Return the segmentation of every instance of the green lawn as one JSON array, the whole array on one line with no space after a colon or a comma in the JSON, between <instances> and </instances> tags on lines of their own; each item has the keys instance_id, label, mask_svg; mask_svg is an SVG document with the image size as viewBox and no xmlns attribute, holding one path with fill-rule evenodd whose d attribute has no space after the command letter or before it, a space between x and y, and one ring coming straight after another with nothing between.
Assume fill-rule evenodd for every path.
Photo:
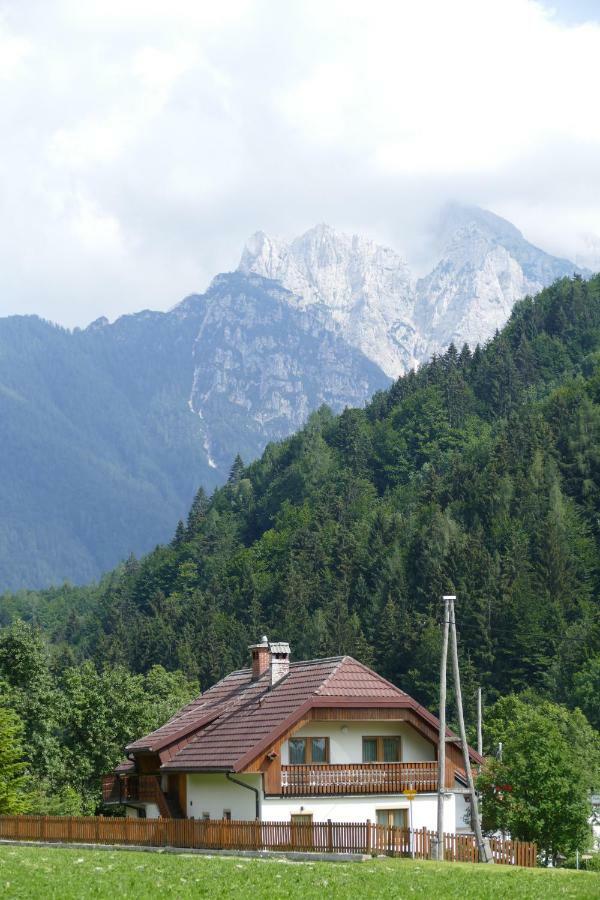
<instances>
[{"instance_id":1,"label":"green lawn","mask_svg":"<svg viewBox=\"0 0 600 900\"><path fill-rule=\"evenodd\" d=\"M185 897L288 898L402 898L459 898L463 900L511 900L553 900L557 898L600 898L600 875L585 872L517 869L509 867L380 859L362 863L300 863L274 859L265 860L135 852L21 847L0 845L0 896L69 900L73 898L122 898Z\"/></svg>"}]
</instances>

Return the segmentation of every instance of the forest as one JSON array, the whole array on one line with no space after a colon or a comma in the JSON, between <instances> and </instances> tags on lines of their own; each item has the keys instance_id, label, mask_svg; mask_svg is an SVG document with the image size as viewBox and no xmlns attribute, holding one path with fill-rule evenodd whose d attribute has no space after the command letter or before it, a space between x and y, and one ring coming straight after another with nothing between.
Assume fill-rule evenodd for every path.
<instances>
[{"instance_id":1,"label":"forest","mask_svg":"<svg viewBox=\"0 0 600 900\"><path fill-rule=\"evenodd\" d=\"M290 642L294 659L350 653L436 711L442 594L455 592L464 692L471 721L476 687L482 685L486 706L507 694L532 691L544 700L580 708L595 728L600 728L600 555L600 277L562 279L535 297L518 303L507 326L483 348L454 348L375 395L365 409L347 409L336 417L325 407L314 413L303 429L289 439L268 446L260 459L246 466L237 456L226 485L209 496L199 489L186 521L178 524L171 541L141 559L131 558L90 587L66 586L4 595L1 602L0 673L9 691L27 690L2 663L2 646L16 638L35 645L63 696L80 684L118 677L132 679L147 700L144 726L193 690L193 681L207 687L230 670L247 664L247 645L261 634Z\"/></svg>"}]
</instances>

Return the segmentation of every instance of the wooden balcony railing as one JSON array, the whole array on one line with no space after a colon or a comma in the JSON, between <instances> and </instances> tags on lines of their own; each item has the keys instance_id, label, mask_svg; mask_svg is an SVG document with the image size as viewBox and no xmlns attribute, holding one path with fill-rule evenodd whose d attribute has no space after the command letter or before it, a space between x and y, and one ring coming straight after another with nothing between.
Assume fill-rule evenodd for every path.
<instances>
[{"instance_id":1,"label":"wooden balcony railing","mask_svg":"<svg viewBox=\"0 0 600 900\"><path fill-rule=\"evenodd\" d=\"M316 795L378 793L398 793L410 787L419 792L429 792L437 790L437 762L340 764L324 764L282 765L281 770L282 795Z\"/></svg>"}]
</instances>

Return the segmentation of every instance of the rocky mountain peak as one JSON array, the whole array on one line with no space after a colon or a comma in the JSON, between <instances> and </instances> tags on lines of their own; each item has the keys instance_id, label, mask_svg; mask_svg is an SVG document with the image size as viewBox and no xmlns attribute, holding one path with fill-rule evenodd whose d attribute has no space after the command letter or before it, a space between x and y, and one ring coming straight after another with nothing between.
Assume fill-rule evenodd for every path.
<instances>
[{"instance_id":1,"label":"rocky mountain peak","mask_svg":"<svg viewBox=\"0 0 600 900\"><path fill-rule=\"evenodd\" d=\"M318 303L337 324L348 343L359 349L393 378L455 343L483 343L505 323L516 301L577 270L570 261L556 258L531 244L513 224L486 209L452 203L442 209L432 241L431 256L436 262L425 278L414 279L405 261L394 249L380 245L364 236L345 234L322 222L289 242L257 231L247 242L239 267L243 273L255 273L281 282L292 294L288 301L300 307Z\"/></svg>"},{"instance_id":2,"label":"rocky mountain peak","mask_svg":"<svg viewBox=\"0 0 600 900\"><path fill-rule=\"evenodd\" d=\"M295 295L292 302L301 307L319 303L327 310L332 320L340 326L348 343L359 349L392 377L414 364L410 351L406 353L393 332L398 319L410 319L413 287L407 263L393 249L379 245L361 235L348 235L322 223L289 242L258 232L247 241L238 269L245 274L254 273L279 281Z\"/></svg>"}]
</instances>

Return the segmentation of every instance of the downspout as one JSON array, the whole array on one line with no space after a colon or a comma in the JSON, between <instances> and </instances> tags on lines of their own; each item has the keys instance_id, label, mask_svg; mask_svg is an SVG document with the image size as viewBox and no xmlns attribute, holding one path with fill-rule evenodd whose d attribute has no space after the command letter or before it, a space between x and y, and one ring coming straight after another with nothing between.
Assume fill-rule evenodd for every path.
<instances>
[{"instance_id":1,"label":"downspout","mask_svg":"<svg viewBox=\"0 0 600 900\"><path fill-rule=\"evenodd\" d=\"M225 775L228 780L242 787L250 790L254 792L255 796L255 818L258 820L260 817L260 810L259 789L254 787L239 780L232 776L228 770Z\"/></svg>"}]
</instances>

